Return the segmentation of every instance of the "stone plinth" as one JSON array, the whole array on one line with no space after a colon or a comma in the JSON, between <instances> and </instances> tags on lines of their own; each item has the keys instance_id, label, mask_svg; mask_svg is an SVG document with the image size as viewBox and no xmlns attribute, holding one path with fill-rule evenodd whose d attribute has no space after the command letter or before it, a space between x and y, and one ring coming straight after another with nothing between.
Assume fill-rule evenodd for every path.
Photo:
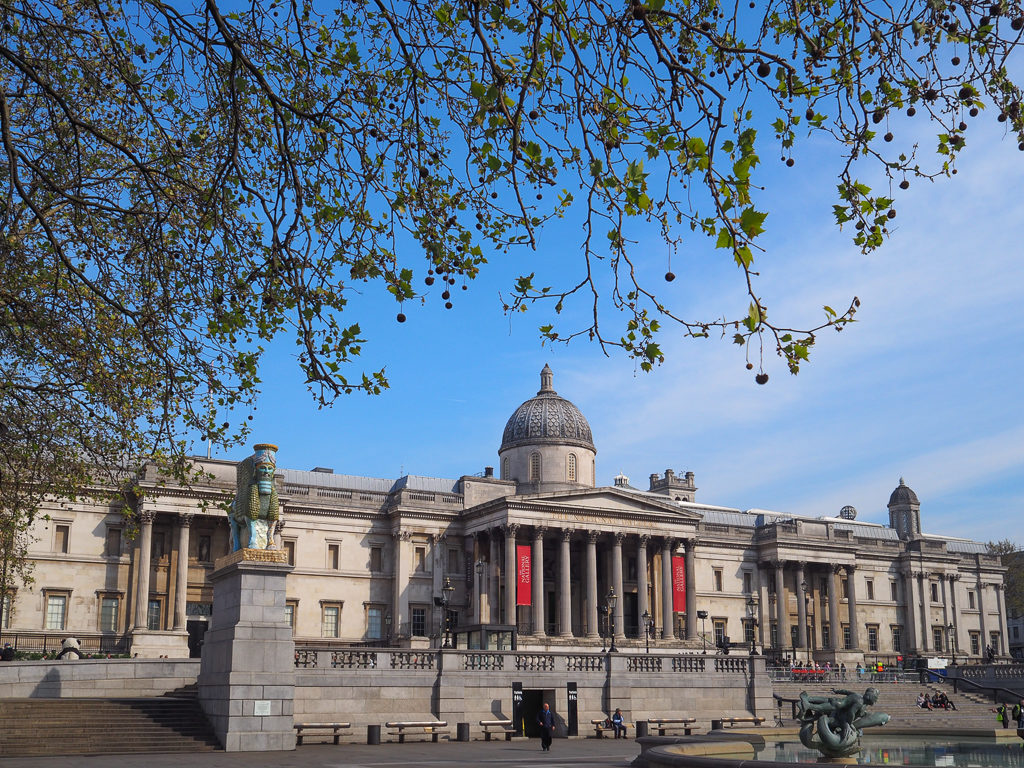
<instances>
[{"instance_id":1,"label":"stone plinth","mask_svg":"<svg viewBox=\"0 0 1024 768\"><path fill-rule=\"evenodd\" d=\"M293 726L294 674L294 646L291 629L285 618L285 578L292 568L285 560L285 553L271 550L241 550L219 560L210 579L214 587L212 626L205 634L198 683L200 703L225 751L265 751L294 749L296 741Z\"/></svg>"},{"instance_id":2,"label":"stone plinth","mask_svg":"<svg viewBox=\"0 0 1024 768\"><path fill-rule=\"evenodd\" d=\"M131 643L130 652L133 657L154 659L161 658L184 659L189 658L188 635L187 631L168 631L134 630L131 635Z\"/></svg>"}]
</instances>

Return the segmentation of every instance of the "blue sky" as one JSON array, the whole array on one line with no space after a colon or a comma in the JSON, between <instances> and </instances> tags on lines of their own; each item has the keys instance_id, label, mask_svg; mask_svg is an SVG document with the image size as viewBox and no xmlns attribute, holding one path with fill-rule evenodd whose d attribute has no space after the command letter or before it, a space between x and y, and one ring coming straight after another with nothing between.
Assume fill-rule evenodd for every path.
<instances>
[{"instance_id":1,"label":"blue sky","mask_svg":"<svg viewBox=\"0 0 1024 768\"><path fill-rule=\"evenodd\" d=\"M454 290L455 309L446 312L435 294L424 305L405 303L406 324L395 323L396 305L369 295L352 302L369 340L363 358L367 370L386 365L392 388L376 399L354 394L320 411L305 391L285 343L268 357L263 400L255 414L253 440L278 443L280 465L302 470L324 465L342 473L394 478L405 473L456 478L495 465L504 423L519 404L535 394L545 361L555 370L555 388L582 410L594 430L599 484L609 484L620 470L642 489L650 472L695 471L699 501L744 509L758 508L812 515L834 515L847 503L857 507L861 521L887 522L886 501L902 475L920 497L925 531L983 540L1010 538L1024 545L1018 526L1024 506L1024 342L1020 323L1024 280L1024 166L1014 141L1002 140L992 117L977 121L958 176L932 184L921 180L896 195L899 207L892 237L880 251L864 257L831 222L837 160L828 146L806 141L796 147L797 166L788 170L775 159L761 180L769 186L762 203L770 210L760 281L772 317L815 324L824 303L843 308L855 294L863 301L856 323L840 333L823 333L799 377L790 376L781 362L766 354L769 385L756 386L741 349L724 340L686 340L664 333L667 362L650 374L641 373L622 354L605 357L596 345L542 346L536 328L550 319L539 310L509 318L502 314L499 294L517 274L538 271L538 284L569 283L578 264L579 231L571 220L541 235L539 250L498 257L468 291ZM709 244L694 240L671 260L676 282L659 282L666 298L692 317L738 316L747 305L739 271ZM640 266L656 277L667 268L666 246L639 244ZM922 135L922 152L934 145L934 137Z\"/></svg>"}]
</instances>

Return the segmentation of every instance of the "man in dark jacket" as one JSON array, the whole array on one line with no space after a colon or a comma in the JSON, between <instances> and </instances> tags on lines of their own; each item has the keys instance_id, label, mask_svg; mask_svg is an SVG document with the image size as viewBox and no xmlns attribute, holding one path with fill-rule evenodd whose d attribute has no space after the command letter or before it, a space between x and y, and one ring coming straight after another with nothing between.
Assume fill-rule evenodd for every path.
<instances>
[{"instance_id":1,"label":"man in dark jacket","mask_svg":"<svg viewBox=\"0 0 1024 768\"><path fill-rule=\"evenodd\" d=\"M554 723L554 717L547 702L544 702L542 710L538 713L537 722L541 729L541 738L542 750L549 751L551 746Z\"/></svg>"}]
</instances>

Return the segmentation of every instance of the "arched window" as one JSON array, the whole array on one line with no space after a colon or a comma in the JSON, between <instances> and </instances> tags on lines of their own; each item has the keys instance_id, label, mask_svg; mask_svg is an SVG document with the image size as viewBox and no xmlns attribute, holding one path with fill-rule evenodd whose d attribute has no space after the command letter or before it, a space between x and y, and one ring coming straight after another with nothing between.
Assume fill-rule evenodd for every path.
<instances>
[{"instance_id":1,"label":"arched window","mask_svg":"<svg viewBox=\"0 0 1024 768\"><path fill-rule=\"evenodd\" d=\"M510 461L508 457L504 457L502 465L502 470L501 479L509 479L510 471Z\"/></svg>"},{"instance_id":2,"label":"arched window","mask_svg":"<svg viewBox=\"0 0 1024 768\"><path fill-rule=\"evenodd\" d=\"M529 474L529 482L536 483L541 481L541 455L538 453L533 453L530 455Z\"/></svg>"},{"instance_id":3,"label":"arched window","mask_svg":"<svg viewBox=\"0 0 1024 768\"><path fill-rule=\"evenodd\" d=\"M567 481L573 483L577 482L577 459L576 454L570 453L567 458Z\"/></svg>"}]
</instances>

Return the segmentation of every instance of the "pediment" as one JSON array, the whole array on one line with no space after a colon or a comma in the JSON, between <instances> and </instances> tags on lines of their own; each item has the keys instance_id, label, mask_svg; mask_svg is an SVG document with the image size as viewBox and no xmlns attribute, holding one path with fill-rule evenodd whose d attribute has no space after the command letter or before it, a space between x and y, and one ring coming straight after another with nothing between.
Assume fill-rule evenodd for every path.
<instances>
[{"instance_id":1,"label":"pediment","mask_svg":"<svg viewBox=\"0 0 1024 768\"><path fill-rule=\"evenodd\" d=\"M514 501L533 506L557 509L575 508L583 511L593 510L595 514L608 517L613 516L627 517L638 515L648 515L669 516L678 521L690 521L695 524L704 518L699 512L678 505L670 500L656 497L652 495L611 487L602 487L510 497L508 501Z\"/></svg>"}]
</instances>

